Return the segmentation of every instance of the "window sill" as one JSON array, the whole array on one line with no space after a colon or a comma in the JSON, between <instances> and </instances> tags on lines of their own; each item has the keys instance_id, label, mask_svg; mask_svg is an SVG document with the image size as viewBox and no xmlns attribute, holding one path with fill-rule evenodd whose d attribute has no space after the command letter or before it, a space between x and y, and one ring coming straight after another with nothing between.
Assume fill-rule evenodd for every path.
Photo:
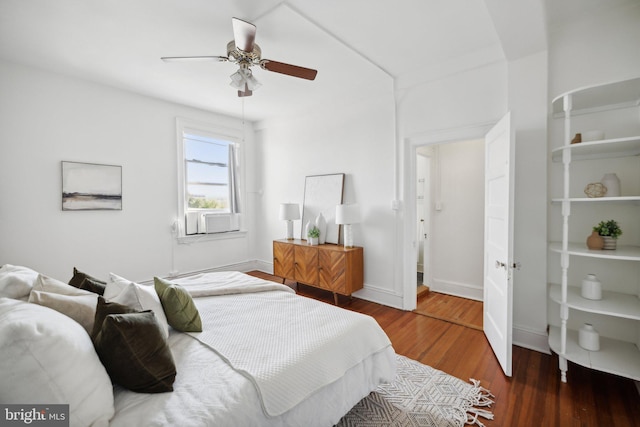
<instances>
[{"instance_id":1,"label":"window sill","mask_svg":"<svg viewBox=\"0 0 640 427\"><path fill-rule=\"evenodd\" d=\"M233 231L217 233L203 234L186 235L177 237L178 244L189 244L207 241L211 241L231 239L245 238L247 234L247 230L241 230L237 231Z\"/></svg>"}]
</instances>

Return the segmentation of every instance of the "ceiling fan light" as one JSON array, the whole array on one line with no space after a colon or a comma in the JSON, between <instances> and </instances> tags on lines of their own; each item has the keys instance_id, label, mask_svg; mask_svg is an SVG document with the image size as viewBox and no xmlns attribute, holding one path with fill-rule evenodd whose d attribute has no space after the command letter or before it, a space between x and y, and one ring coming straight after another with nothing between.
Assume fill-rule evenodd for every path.
<instances>
[{"instance_id":1,"label":"ceiling fan light","mask_svg":"<svg viewBox=\"0 0 640 427\"><path fill-rule=\"evenodd\" d=\"M253 91L257 89L262 85L253 75L249 74L246 79L246 85L249 90Z\"/></svg>"},{"instance_id":2,"label":"ceiling fan light","mask_svg":"<svg viewBox=\"0 0 640 427\"><path fill-rule=\"evenodd\" d=\"M230 85L235 88L238 89L243 89L245 84L246 80L245 76L241 73L241 70L239 70L230 76L231 80Z\"/></svg>"}]
</instances>

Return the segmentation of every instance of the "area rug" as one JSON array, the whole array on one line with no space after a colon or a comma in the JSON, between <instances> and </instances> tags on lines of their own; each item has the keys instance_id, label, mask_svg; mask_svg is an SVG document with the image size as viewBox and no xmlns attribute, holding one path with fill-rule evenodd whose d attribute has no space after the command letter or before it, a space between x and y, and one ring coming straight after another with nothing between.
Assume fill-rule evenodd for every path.
<instances>
[{"instance_id":1,"label":"area rug","mask_svg":"<svg viewBox=\"0 0 640 427\"><path fill-rule=\"evenodd\" d=\"M338 422L337 427L380 427L384 426L403 427L417 426L422 427L461 427L467 424L484 426L478 417L493 419L493 414L485 409L493 403L491 392L479 386L479 381L473 379L468 383L429 366L403 356L397 355L398 364L396 377L393 382L379 386L376 390L362 400Z\"/></svg>"}]
</instances>

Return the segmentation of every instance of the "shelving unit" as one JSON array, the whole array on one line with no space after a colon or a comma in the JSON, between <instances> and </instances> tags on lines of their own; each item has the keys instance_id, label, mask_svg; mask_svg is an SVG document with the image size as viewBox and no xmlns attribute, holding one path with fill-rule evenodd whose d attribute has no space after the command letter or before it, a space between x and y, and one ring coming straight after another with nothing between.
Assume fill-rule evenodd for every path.
<instances>
[{"instance_id":1,"label":"shelving unit","mask_svg":"<svg viewBox=\"0 0 640 427\"><path fill-rule=\"evenodd\" d=\"M637 210L638 215L631 215L637 223L628 227L635 235L640 228L640 189L634 194L617 197L588 198L570 193L571 163L576 162L604 159L627 159L631 156L640 156L640 126L633 125L634 135L572 144L573 133L572 124L573 116L607 114L616 109L635 108L640 112L640 78L578 89L559 96L553 100L552 110L554 118L564 118L563 146L551 150L552 162L562 163L562 196L551 199L552 203L560 206L562 219L562 239L558 242L549 242L550 253L560 255L560 283L550 283L548 293L549 300L559 305L559 327L552 324L549 329L549 346L558 354L562 381L567 382L568 361L605 372L640 380L640 278L638 274L631 275L621 288L628 290L620 293L613 283L612 290L603 286L603 300L596 301L583 298L577 283L570 284L569 268L571 257L593 258L612 266L611 261L640 263L640 236L634 235L626 239L637 245L619 245L616 250L589 250L584 241L579 242L571 241L569 230L573 208L582 212L605 207L612 217L632 209ZM602 315L611 322L632 322L635 326L635 342L600 336L600 351L587 351L578 345L578 331L569 328L568 321L572 311L580 312L582 317L589 318ZM632 120L640 121L640 113ZM636 293L627 293L635 286ZM585 275L590 272L578 272Z\"/></svg>"}]
</instances>

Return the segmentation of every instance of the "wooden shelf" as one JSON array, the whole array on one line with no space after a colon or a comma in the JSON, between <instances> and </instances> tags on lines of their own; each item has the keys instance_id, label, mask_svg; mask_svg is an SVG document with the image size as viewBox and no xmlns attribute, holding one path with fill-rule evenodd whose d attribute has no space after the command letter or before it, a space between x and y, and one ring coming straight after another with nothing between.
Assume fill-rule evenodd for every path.
<instances>
[{"instance_id":1,"label":"wooden shelf","mask_svg":"<svg viewBox=\"0 0 640 427\"><path fill-rule=\"evenodd\" d=\"M578 345L578 332L573 330L567 330L566 352L561 355L561 337L560 328L554 326L550 326L549 335L549 345L553 351L570 361L589 368L633 379L640 382L640 351L635 344L627 342L604 337L600 337L600 351L589 351L584 349Z\"/></svg>"},{"instance_id":2,"label":"wooden shelf","mask_svg":"<svg viewBox=\"0 0 640 427\"><path fill-rule=\"evenodd\" d=\"M602 291L602 300L591 300L581 297L581 288L573 286L567 286L567 304L571 309L623 318L640 320L640 298L634 295L608 291ZM551 299L559 304L562 303L562 294L561 285L557 284L551 284L549 289Z\"/></svg>"},{"instance_id":3,"label":"wooden shelf","mask_svg":"<svg viewBox=\"0 0 640 427\"><path fill-rule=\"evenodd\" d=\"M562 161L563 150L570 150L572 160L582 160L636 156L640 155L640 136L632 136L630 137L584 142L563 146L552 150L552 161L557 162Z\"/></svg>"},{"instance_id":4,"label":"wooden shelf","mask_svg":"<svg viewBox=\"0 0 640 427\"><path fill-rule=\"evenodd\" d=\"M569 243L567 252L571 255L578 256L617 260L621 260L640 261L640 246L632 246L618 245L617 250L591 250L587 248L585 243ZM562 244L559 242L550 242L549 249L553 252L562 253Z\"/></svg>"}]
</instances>

